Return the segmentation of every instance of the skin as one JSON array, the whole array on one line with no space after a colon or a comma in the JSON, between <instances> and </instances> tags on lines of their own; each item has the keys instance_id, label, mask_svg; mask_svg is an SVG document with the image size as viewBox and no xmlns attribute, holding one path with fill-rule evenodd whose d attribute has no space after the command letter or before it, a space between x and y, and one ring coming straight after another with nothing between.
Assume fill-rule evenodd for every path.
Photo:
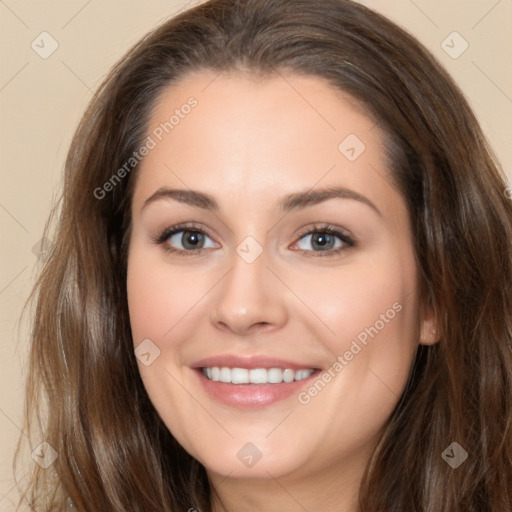
<instances>
[{"instance_id":1,"label":"skin","mask_svg":"<svg viewBox=\"0 0 512 512\"><path fill-rule=\"evenodd\" d=\"M282 74L264 80L240 74L220 75L205 71L192 73L165 90L155 105L147 135L193 95L199 103L144 159L139 169L132 204L132 230L129 249L127 288L134 347L148 338L161 352L149 366L137 361L147 393L162 419L180 444L204 465L218 495L214 500L214 510L288 512L308 510L351 512L357 510L357 491L364 468L406 383L417 345L437 342L431 311L420 312L417 270L406 203L391 183L383 150L384 135L354 101L319 78ZM307 405L299 403L297 395L256 410L239 409L216 402L205 393L190 365L203 358L221 354L265 354L327 370L365 328L375 324L397 302L402 308ZM331 186L345 187L364 195L381 213L354 199L336 198L283 214L277 205L286 194ZM184 249L182 232L160 246L151 240L165 229L182 222L193 222L206 232L203 253L183 255L165 252L165 245ZM208 211L170 199L155 200L143 208L144 202L161 187L199 190L213 196L219 204L219 212ZM326 257L307 233L326 222L356 238L357 245ZM350 134L355 134L367 147L355 161L349 161L337 147ZM247 236L252 236L264 251L253 263L247 263L235 250ZM263 454L255 465L246 468L236 454L249 441Z\"/></svg>"}]
</instances>

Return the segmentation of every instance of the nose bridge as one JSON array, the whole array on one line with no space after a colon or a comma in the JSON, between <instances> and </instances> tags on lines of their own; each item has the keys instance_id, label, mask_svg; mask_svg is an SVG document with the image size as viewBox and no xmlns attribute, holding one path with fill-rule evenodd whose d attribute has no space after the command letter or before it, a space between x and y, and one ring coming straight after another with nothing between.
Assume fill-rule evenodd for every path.
<instances>
[{"instance_id":1,"label":"nose bridge","mask_svg":"<svg viewBox=\"0 0 512 512\"><path fill-rule=\"evenodd\" d=\"M271 324L275 326L281 325L286 320L286 312L282 294L279 290L279 282L274 275L267 267L269 263L268 253L254 237L248 236L239 243L236 247L232 257L230 270L220 284L212 308L210 316L211 321L216 324L223 324L240 335L256 324L265 325Z\"/></svg>"}]
</instances>

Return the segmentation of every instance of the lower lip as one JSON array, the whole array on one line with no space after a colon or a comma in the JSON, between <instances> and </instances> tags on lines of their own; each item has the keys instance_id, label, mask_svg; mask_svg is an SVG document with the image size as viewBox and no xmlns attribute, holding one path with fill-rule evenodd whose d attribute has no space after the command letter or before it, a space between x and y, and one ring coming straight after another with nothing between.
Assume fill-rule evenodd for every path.
<instances>
[{"instance_id":1,"label":"lower lip","mask_svg":"<svg viewBox=\"0 0 512 512\"><path fill-rule=\"evenodd\" d=\"M199 379L206 392L214 399L229 406L242 408L244 407L253 409L270 405L278 401L286 399L293 395L297 395L303 387L309 385L311 380L317 377L320 370L317 370L308 377L302 380L288 383L283 382L279 384L233 384L217 381L213 381L204 376L201 369L195 369L195 373L199 376Z\"/></svg>"}]
</instances>

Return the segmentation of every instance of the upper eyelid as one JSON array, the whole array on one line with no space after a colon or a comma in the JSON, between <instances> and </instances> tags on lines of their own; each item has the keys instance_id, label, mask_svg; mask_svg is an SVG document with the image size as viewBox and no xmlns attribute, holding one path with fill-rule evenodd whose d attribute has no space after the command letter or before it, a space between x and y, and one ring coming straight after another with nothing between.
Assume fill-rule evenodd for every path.
<instances>
[{"instance_id":1,"label":"upper eyelid","mask_svg":"<svg viewBox=\"0 0 512 512\"><path fill-rule=\"evenodd\" d=\"M209 234L209 230L202 227L196 226L193 224L178 224L159 231L153 238L156 241L163 242L172 236L184 231L199 232L204 234L213 239L213 237Z\"/></svg>"},{"instance_id":2,"label":"upper eyelid","mask_svg":"<svg viewBox=\"0 0 512 512\"><path fill-rule=\"evenodd\" d=\"M354 237L347 229L339 227L326 223L321 223L316 225L305 228L299 231L296 236L302 237L313 232L329 231L338 232L342 235L346 236L347 238L354 239Z\"/></svg>"}]
</instances>

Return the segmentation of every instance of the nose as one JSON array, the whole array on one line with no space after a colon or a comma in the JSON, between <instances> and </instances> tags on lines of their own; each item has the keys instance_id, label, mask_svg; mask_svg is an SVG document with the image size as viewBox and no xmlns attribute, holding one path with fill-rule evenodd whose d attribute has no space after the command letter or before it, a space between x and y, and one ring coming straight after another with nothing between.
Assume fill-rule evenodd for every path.
<instances>
[{"instance_id":1,"label":"nose","mask_svg":"<svg viewBox=\"0 0 512 512\"><path fill-rule=\"evenodd\" d=\"M286 324L288 318L286 304L287 289L277 277L275 271L268 268L268 262L264 251L255 261L248 263L235 252L233 256L233 264L231 269L216 288L209 317L215 328L241 336L278 329Z\"/></svg>"}]
</instances>

